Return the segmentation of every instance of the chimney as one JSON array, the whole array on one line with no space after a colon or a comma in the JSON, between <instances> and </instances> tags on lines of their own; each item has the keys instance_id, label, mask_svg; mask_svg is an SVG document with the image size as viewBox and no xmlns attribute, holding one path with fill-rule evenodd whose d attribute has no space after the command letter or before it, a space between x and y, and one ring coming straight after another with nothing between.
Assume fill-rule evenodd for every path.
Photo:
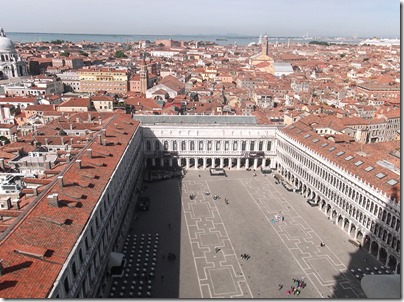
<instances>
[{"instance_id":1,"label":"chimney","mask_svg":"<svg viewBox=\"0 0 404 302\"><path fill-rule=\"evenodd\" d=\"M78 117L76 117L76 122L79 123L80 123L80 118Z\"/></svg>"},{"instance_id":2,"label":"chimney","mask_svg":"<svg viewBox=\"0 0 404 302\"><path fill-rule=\"evenodd\" d=\"M69 163L70 162L71 154L69 153L67 153L65 157L66 157L66 162Z\"/></svg>"},{"instance_id":3,"label":"chimney","mask_svg":"<svg viewBox=\"0 0 404 302\"><path fill-rule=\"evenodd\" d=\"M48 138L45 138L45 144L48 145Z\"/></svg>"},{"instance_id":4,"label":"chimney","mask_svg":"<svg viewBox=\"0 0 404 302\"><path fill-rule=\"evenodd\" d=\"M33 187L33 192L34 196L38 196L38 190L36 186L34 189Z\"/></svg>"},{"instance_id":5,"label":"chimney","mask_svg":"<svg viewBox=\"0 0 404 302\"><path fill-rule=\"evenodd\" d=\"M106 129L105 128L101 130L102 135L105 139L106 135Z\"/></svg>"},{"instance_id":6,"label":"chimney","mask_svg":"<svg viewBox=\"0 0 404 302\"><path fill-rule=\"evenodd\" d=\"M58 193L55 193L47 196L48 200L48 205L57 207L58 209L60 206L60 204L58 198Z\"/></svg>"},{"instance_id":7,"label":"chimney","mask_svg":"<svg viewBox=\"0 0 404 302\"><path fill-rule=\"evenodd\" d=\"M73 130L73 124L70 124L70 130ZM78 121L77 123L79 123Z\"/></svg>"},{"instance_id":8,"label":"chimney","mask_svg":"<svg viewBox=\"0 0 404 302\"><path fill-rule=\"evenodd\" d=\"M82 165L81 167L81 160L76 160L76 162L78 169L81 169Z\"/></svg>"},{"instance_id":9,"label":"chimney","mask_svg":"<svg viewBox=\"0 0 404 302\"><path fill-rule=\"evenodd\" d=\"M99 125L102 125L102 120L100 116L98 118Z\"/></svg>"},{"instance_id":10,"label":"chimney","mask_svg":"<svg viewBox=\"0 0 404 302\"><path fill-rule=\"evenodd\" d=\"M87 149L87 156L90 158L92 158L92 149Z\"/></svg>"},{"instance_id":11,"label":"chimney","mask_svg":"<svg viewBox=\"0 0 404 302\"><path fill-rule=\"evenodd\" d=\"M37 148L38 144L37 140L36 142L35 140L34 143L35 148Z\"/></svg>"},{"instance_id":12,"label":"chimney","mask_svg":"<svg viewBox=\"0 0 404 302\"><path fill-rule=\"evenodd\" d=\"M0 263L0 276L3 276L4 274L4 268L2 263L3 261L1 258Z\"/></svg>"},{"instance_id":13,"label":"chimney","mask_svg":"<svg viewBox=\"0 0 404 302\"><path fill-rule=\"evenodd\" d=\"M63 176L59 176L57 177L58 179L58 183L60 188L63 188L64 186Z\"/></svg>"},{"instance_id":14,"label":"chimney","mask_svg":"<svg viewBox=\"0 0 404 302\"><path fill-rule=\"evenodd\" d=\"M64 145L64 139L62 135L61 140L61 145Z\"/></svg>"},{"instance_id":15,"label":"chimney","mask_svg":"<svg viewBox=\"0 0 404 302\"><path fill-rule=\"evenodd\" d=\"M102 139L102 145L105 146L107 145L107 140L106 139Z\"/></svg>"},{"instance_id":16,"label":"chimney","mask_svg":"<svg viewBox=\"0 0 404 302\"><path fill-rule=\"evenodd\" d=\"M91 120L91 116L92 115L88 114L88 121L90 124Z\"/></svg>"},{"instance_id":17,"label":"chimney","mask_svg":"<svg viewBox=\"0 0 404 302\"><path fill-rule=\"evenodd\" d=\"M74 144L73 143L73 138L70 138L70 145Z\"/></svg>"},{"instance_id":18,"label":"chimney","mask_svg":"<svg viewBox=\"0 0 404 302\"><path fill-rule=\"evenodd\" d=\"M101 138L101 134L97 134L98 143L100 146L102 142Z\"/></svg>"},{"instance_id":19,"label":"chimney","mask_svg":"<svg viewBox=\"0 0 404 302\"><path fill-rule=\"evenodd\" d=\"M4 158L0 158L0 167L4 172L5 170L5 165Z\"/></svg>"}]
</instances>

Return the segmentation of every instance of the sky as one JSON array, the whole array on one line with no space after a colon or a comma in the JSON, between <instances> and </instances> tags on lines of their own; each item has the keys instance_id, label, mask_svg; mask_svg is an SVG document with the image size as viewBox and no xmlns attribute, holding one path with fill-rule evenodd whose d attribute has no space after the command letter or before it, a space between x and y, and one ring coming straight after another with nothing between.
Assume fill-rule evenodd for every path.
<instances>
[{"instance_id":1,"label":"sky","mask_svg":"<svg viewBox=\"0 0 404 302\"><path fill-rule=\"evenodd\" d=\"M7 32L75 33L112 34L164 35L187 34L191 35L202 34L235 34L256 36L263 33L273 37L288 36L302 36L307 34L311 37L355 36L364 37L399 38L401 26L400 19L401 4L399 0L204 0L200 1L190 0L72 0L66 1L44 0L34 1L14 0L8 4L9 13L3 13L0 20L0 26Z\"/></svg>"}]
</instances>

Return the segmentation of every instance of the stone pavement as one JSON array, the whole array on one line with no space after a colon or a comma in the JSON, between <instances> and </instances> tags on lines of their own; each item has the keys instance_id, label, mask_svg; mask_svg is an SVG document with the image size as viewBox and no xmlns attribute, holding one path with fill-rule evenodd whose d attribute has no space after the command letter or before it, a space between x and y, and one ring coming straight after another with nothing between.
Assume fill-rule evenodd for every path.
<instances>
[{"instance_id":1,"label":"stone pavement","mask_svg":"<svg viewBox=\"0 0 404 302\"><path fill-rule=\"evenodd\" d=\"M328 221L325 215L316 208L310 207L302 196L296 193L286 191L283 186L275 184L272 175L265 176L259 172L255 178L252 171L227 171L228 176L210 176L207 171L194 171L190 170L182 180L175 179L148 183L143 194L151 198L151 207L149 212L137 212L129 236L145 234L159 234L159 238L151 296L157 298L286 298L285 290L289 289L292 284L292 278L302 279L308 284L301 292L299 298L319 298L323 297L352 298L365 298L356 275L358 268L381 266L372 256L349 243L349 236L342 230ZM168 252L176 253L177 257L176 261L167 261ZM240 259L244 252L252 257L248 260ZM221 199L213 200L215 194L219 195ZM320 242L326 242L326 247L320 247ZM283 284L283 290L279 290L279 284ZM195 199L190 198L191 193L195 194ZM225 204L225 197L230 201ZM365 256L368 261L363 263Z\"/></svg>"}]
</instances>

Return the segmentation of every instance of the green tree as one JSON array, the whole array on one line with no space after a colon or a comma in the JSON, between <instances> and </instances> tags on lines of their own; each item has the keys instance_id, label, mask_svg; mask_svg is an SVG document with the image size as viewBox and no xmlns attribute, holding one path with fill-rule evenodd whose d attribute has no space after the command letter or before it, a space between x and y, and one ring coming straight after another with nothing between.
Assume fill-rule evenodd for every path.
<instances>
[{"instance_id":1,"label":"green tree","mask_svg":"<svg viewBox=\"0 0 404 302\"><path fill-rule=\"evenodd\" d=\"M86 57L88 57L89 54L86 52L82 50L78 51L80 52L80 54Z\"/></svg>"},{"instance_id":2,"label":"green tree","mask_svg":"<svg viewBox=\"0 0 404 302\"><path fill-rule=\"evenodd\" d=\"M61 56L69 57L70 53L68 51L64 51L60 53L60 57Z\"/></svg>"},{"instance_id":3,"label":"green tree","mask_svg":"<svg viewBox=\"0 0 404 302\"><path fill-rule=\"evenodd\" d=\"M59 44L59 45L65 42L66 41L58 39L56 40L52 40L51 43L55 44Z\"/></svg>"},{"instance_id":4,"label":"green tree","mask_svg":"<svg viewBox=\"0 0 404 302\"><path fill-rule=\"evenodd\" d=\"M121 50L117 50L119 51L116 51L114 56L117 58L127 58L127 57L123 51Z\"/></svg>"},{"instance_id":5,"label":"green tree","mask_svg":"<svg viewBox=\"0 0 404 302\"><path fill-rule=\"evenodd\" d=\"M2 145L5 145L10 143L10 141L7 137L3 136L0 136L0 141Z\"/></svg>"}]
</instances>

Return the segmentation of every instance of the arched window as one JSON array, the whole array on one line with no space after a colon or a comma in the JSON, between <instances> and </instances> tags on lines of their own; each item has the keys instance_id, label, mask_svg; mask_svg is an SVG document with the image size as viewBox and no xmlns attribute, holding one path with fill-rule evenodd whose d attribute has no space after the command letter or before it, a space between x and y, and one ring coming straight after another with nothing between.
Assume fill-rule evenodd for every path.
<instances>
[{"instance_id":1,"label":"arched window","mask_svg":"<svg viewBox=\"0 0 404 302\"><path fill-rule=\"evenodd\" d=\"M246 149L246 141L242 141L242 151L245 151Z\"/></svg>"},{"instance_id":2,"label":"arched window","mask_svg":"<svg viewBox=\"0 0 404 302\"><path fill-rule=\"evenodd\" d=\"M149 151L151 150L151 144L149 140L147 140L146 143L146 150Z\"/></svg>"},{"instance_id":3,"label":"arched window","mask_svg":"<svg viewBox=\"0 0 404 302\"><path fill-rule=\"evenodd\" d=\"M216 141L216 151L220 151L221 147L221 142L220 141Z\"/></svg>"},{"instance_id":4,"label":"arched window","mask_svg":"<svg viewBox=\"0 0 404 302\"><path fill-rule=\"evenodd\" d=\"M164 150L167 151L168 149L168 142L166 139L164 142Z\"/></svg>"},{"instance_id":5,"label":"arched window","mask_svg":"<svg viewBox=\"0 0 404 302\"><path fill-rule=\"evenodd\" d=\"M176 151L177 151L177 141L173 141L173 150Z\"/></svg>"},{"instance_id":6,"label":"arched window","mask_svg":"<svg viewBox=\"0 0 404 302\"><path fill-rule=\"evenodd\" d=\"M201 151L203 150L203 141L199 141L199 145L198 150Z\"/></svg>"},{"instance_id":7,"label":"arched window","mask_svg":"<svg viewBox=\"0 0 404 302\"><path fill-rule=\"evenodd\" d=\"M156 140L155 143L155 150L158 150L156 151L160 150L160 144L158 140Z\"/></svg>"},{"instance_id":8,"label":"arched window","mask_svg":"<svg viewBox=\"0 0 404 302\"><path fill-rule=\"evenodd\" d=\"M181 143L181 150L184 151L186 150L186 143L187 142L183 141Z\"/></svg>"},{"instance_id":9,"label":"arched window","mask_svg":"<svg viewBox=\"0 0 404 302\"><path fill-rule=\"evenodd\" d=\"M190 141L190 150L193 151L195 150L195 142L194 141Z\"/></svg>"},{"instance_id":10,"label":"arched window","mask_svg":"<svg viewBox=\"0 0 404 302\"><path fill-rule=\"evenodd\" d=\"M233 143L233 151L237 151L238 147L238 143L239 142L235 141Z\"/></svg>"},{"instance_id":11,"label":"arched window","mask_svg":"<svg viewBox=\"0 0 404 302\"><path fill-rule=\"evenodd\" d=\"M224 146L225 144L225 151L228 151L229 149L229 141L225 141Z\"/></svg>"},{"instance_id":12,"label":"arched window","mask_svg":"<svg viewBox=\"0 0 404 302\"><path fill-rule=\"evenodd\" d=\"M207 148L208 146L208 151L211 151L212 149L212 141L208 141L208 145Z\"/></svg>"}]
</instances>

